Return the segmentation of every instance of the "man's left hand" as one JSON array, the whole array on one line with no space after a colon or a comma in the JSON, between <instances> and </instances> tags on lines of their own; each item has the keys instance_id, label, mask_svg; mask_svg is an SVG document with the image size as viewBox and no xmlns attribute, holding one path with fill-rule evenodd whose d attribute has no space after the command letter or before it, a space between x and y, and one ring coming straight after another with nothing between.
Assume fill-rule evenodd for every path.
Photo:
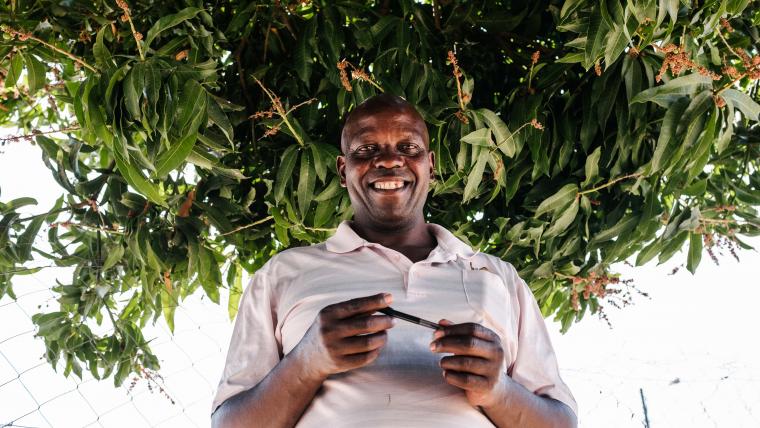
<instances>
[{"instance_id":1,"label":"man's left hand","mask_svg":"<svg viewBox=\"0 0 760 428\"><path fill-rule=\"evenodd\" d=\"M446 382L464 390L468 401L474 406L490 406L503 399L506 387L510 380L503 367L504 353L499 336L491 330L477 323L454 324L444 319L438 322L445 327L436 331L431 346L431 351L437 353L451 353L455 355L442 357L440 364Z\"/></svg>"}]
</instances>

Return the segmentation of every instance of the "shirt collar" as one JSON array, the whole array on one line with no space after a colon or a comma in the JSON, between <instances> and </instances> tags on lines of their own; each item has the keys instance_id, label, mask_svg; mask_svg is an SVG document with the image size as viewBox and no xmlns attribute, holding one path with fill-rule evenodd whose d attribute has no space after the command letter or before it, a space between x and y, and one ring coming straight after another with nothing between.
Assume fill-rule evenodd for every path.
<instances>
[{"instance_id":1,"label":"shirt collar","mask_svg":"<svg viewBox=\"0 0 760 428\"><path fill-rule=\"evenodd\" d=\"M470 259L477 253L468 245L445 228L437 224L432 223L428 223L427 227L436 238L438 246L433 250L434 256L439 256L445 261L454 259L458 257L465 259ZM336 253L347 253L372 243L360 237L351 227L348 221L343 220L339 225L335 234L326 240L326 250Z\"/></svg>"}]
</instances>

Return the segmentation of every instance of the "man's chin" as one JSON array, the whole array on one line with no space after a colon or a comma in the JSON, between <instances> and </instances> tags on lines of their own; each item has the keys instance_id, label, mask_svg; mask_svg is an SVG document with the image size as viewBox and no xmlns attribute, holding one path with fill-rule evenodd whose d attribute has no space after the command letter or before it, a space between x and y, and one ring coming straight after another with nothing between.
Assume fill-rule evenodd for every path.
<instances>
[{"instance_id":1,"label":"man's chin","mask_svg":"<svg viewBox=\"0 0 760 428\"><path fill-rule=\"evenodd\" d=\"M403 229L414 222L415 218L411 213L405 213L381 211L379 212L375 211L365 219L372 224L365 225L377 230L394 230Z\"/></svg>"}]
</instances>

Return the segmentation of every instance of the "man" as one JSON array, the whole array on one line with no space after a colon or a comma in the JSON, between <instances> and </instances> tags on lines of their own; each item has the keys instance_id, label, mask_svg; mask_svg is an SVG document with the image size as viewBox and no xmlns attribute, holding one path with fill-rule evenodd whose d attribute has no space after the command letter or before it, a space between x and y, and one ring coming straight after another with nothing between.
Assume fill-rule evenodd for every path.
<instances>
[{"instance_id":1,"label":"man","mask_svg":"<svg viewBox=\"0 0 760 428\"><path fill-rule=\"evenodd\" d=\"M575 427L576 404L567 386L562 382L543 319L531 292L511 265L495 257L476 252L444 228L424 221L423 209L430 181L434 176L434 153L429 151L427 127L417 111L402 98L381 94L359 105L347 118L341 137L342 155L336 159L342 185L347 188L355 213L353 222L342 222L333 237L320 244L282 251L257 271L242 298L222 379L214 403L214 427L413 427ZM392 304L397 309L444 325L433 333L421 326L373 313Z\"/></svg>"}]
</instances>

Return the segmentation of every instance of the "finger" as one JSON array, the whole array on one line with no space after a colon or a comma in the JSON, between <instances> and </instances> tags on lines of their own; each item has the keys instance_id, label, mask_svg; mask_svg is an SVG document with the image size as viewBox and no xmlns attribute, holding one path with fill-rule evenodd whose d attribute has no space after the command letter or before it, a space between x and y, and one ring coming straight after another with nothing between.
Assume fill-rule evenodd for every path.
<instances>
[{"instance_id":1,"label":"finger","mask_svg":"<svg viewBox=\"0 0 760 428\"><path fill-rule=\"evenodd\" d=\"M447 383L465 390L474 391L486 391L490 390L490 383L486 377L474 374L449 370L444 370L443 376Z\"/></svg>"},{"instance_id":2,"label":"finger","mask_svg":"<svg viewBox=\"0 0 760 428\"><path fill-rule=\"evenodd\" d=\"M340 340L335 346L338 348L337 350L340 355L348 355L366 352L381 348L387 343L387 334L384 330L376 333L359 336L348 337Z\"/></svg>"},{"instance_id":3,"label":"finger","mask_svg":"<svg viewBox=\"0 0 760 428\"><path fill-rule=\"evenodd\" d=\"M447 325L442 323L449 320L443 320L439 321L439 324L446 326L445 327L436 331L434 335L436 338L453 335L470 335L487 341L500 342L499 336L494 332L481 324L473 323L451 324Z\"/></svg>"},{"instance_id":4,"label":"finger","mask_svg":"<svg viewBox=\"0 0 760 428\"><path fill-rule=\"evenodd\" d=\"M361 367L370 363L377 359L380 353L380 349L377 349L367 352L341 356L341 362L346 371L355 368Z\"/></svg>"},{"instance_id":5,"label":"finger","mask_svg":"<svg viewBox=\"0 0 760 428\"><path fill-rule=\"evenodd\" d=\"M391 328L395 325L396 322L394 318L386 315L374 315L370 316L363 316L336 321L335 331L338 337L349 337L364 334L373 333Z\"/></svg>"},{"instance_id":6,"label":"finger","mask_svg":"<svg viewBox=\"0 0 760 428\"><path fill-rule=\"evenodd\" d=\"M460 372L465 372L480 375L486 377L494 373L498 373L500 365L490 360L478 357L474 357L454 355L455 356L447 356L442 358L439 363L440 367L446 370L452 370Z\"/></svg>"},{"instance_id":7,"label":"finger","mask_svg":"<svg viewBox=\"0 0 760 428\"><path fill-rule=\"evenodd\" d=\"M460 355L482 357L487 359L500 360L501 346L474 336L469 336L459 335L457 336L445 336L432 342L430 348L432 352L441 353L450 353Z\"/></svg>"},{"instance_id":8,"label":"finger","mask_svg":"<svg viewBox=\"0 0 760 428\"><path fill-rule=\"evenodd\" d=\"M392 302L392 295L389 293L380 293L375 295L352 299L347 301L341 302L327 306L321 312L327 319L345 319L354 316L366 313L373 313L380 309L388 307Z\"/></svg>"}]
</instances>

